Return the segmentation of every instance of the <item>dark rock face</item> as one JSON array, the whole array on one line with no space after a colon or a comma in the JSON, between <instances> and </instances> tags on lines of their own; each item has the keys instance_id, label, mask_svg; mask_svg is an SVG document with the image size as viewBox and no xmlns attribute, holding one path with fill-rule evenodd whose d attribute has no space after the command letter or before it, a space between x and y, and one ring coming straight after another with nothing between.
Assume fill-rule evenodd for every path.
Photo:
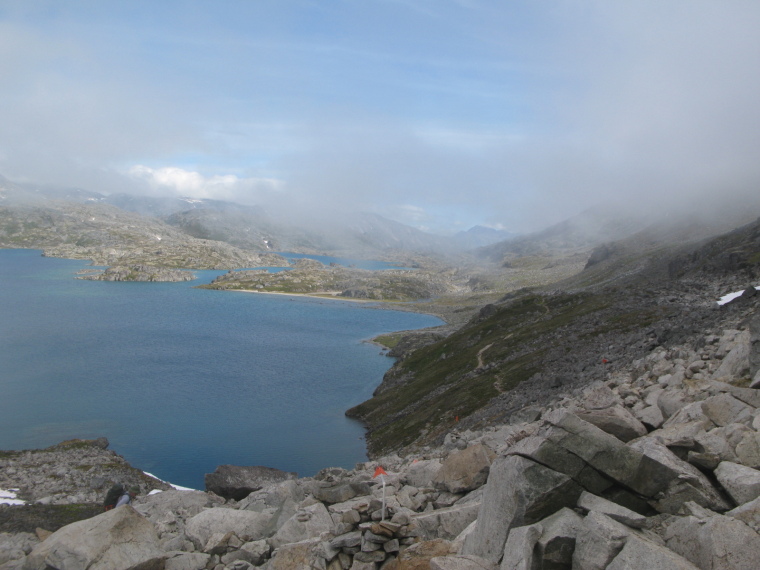
<instances>
[{"instance_id":1,"label":"dark rock face","mask_svg":"<svg viewBox=\"0 0 760 570\"><path fill-rule=\"evenodd\" d=\"M750 332L750 353L749 357L750 365L750 377L754 378L754 377L760 370L760 313L756 313L749 324Z\"/></svg>"},{"instance_id":2,"label":"dark rock face","mask_svg":"<svg viewBox=\"0 0 760 570\"><path fill-rule=\"evenodd\" d=\"M269 485L291 479L297 479L297 473L284 471L273 468L258 466L247 466L221 465L216 468L215 473L205 474L205 486L207 490L227 499L241 500L251 493Z\"/></svg>"},{"instance_id":3,"label":"dark rock face","mask_svg":"<svg viewBox=\"0 0 760 570\"><path fill-rule=\"evenodd\" d=\"M591 267L609 258L616 253L615 249L614 244L604 244L595 248L592 252L586 264L585 268Z\"/></svg>"}]
</instances>

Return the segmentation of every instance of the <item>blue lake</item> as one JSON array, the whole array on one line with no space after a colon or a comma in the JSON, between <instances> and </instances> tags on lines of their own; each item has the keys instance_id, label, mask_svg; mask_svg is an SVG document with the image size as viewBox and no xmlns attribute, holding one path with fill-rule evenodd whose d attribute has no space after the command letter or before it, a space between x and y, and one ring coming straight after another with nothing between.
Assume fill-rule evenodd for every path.
<instances>
[{"instance_id":1,"label":"blue lake","mask_svg":"<svg viewBox=\"0 0 760 570\"><path fill-rule=\"evenodd\" d=\"M115 283L74 279L76 272L89 266L85 261L44 258L35 250L0 250L0 449L42 448L70 438L108 437L112 448L135 466L176 484L203 489L203 475L221 464L265 465L309 476L328 466L350 467L366 458L362 426L344 417L344 410L368 398L393 362L365 340L385 332L439 325L441 321L433 316L377 309L365 304L298 297L193 289L193 285L210 282L221 271L196 271L197 281L184 283Z\"/></svg>"}]
</instances>

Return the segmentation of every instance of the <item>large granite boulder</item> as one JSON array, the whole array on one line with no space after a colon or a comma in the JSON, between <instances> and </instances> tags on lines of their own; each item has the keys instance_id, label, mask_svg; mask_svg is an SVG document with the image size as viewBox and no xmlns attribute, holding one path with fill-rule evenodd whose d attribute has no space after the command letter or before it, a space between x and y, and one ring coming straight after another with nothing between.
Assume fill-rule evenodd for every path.
<instances>
[{"instance_id":1,"label":"large granite boulder","mask_svg":"<svg viewBox=\"0 0 760 570\"><path fill-rule=\"evenodd\" d=\"M697 570L696 566L683 557L664 546L658 538L637 532L597 511L593 511L583 520L583 524L579 531L573 556L572 567L587 570L637 570L646 568L648 570Z\"/></svg>"},{"instance_id":2,"label":"large granite boulder","mask_svg":"<svg viewBox=\"0 0 760 570\"><path fill-rule=\"evenodd\" d=\"M750 371L750 333L746 331L737 335L734 346L730 351L723 359L720 365L713 374L713 379L725 379L730 380L748 375Z\"/></svg>"},{"instance_id":3,"label":"large granite boulder","mask_svg":"<svg viewBox=\"0 0 760 570\"><path fill-rule=\"evenodd\" d=\"M427 460L416 460L404 469L403 483L416 487L427 487L432 486L433 479L439 471L442 464L441 460L437 459L431 459Z\"/></svg>"},{"instance_id":4,"label":"large granite boulder","mask_svg":"<svg viewBox=\"0 0 760 570\"><path fill-rule=\"evenodd\" d=\"M474 444L463 450L451 452L443 462L433 481L436 487L447 490L452 493L462 493L471 491L485 484L491 464L496 454L483 444Z\"/></svg>"},{"instance_id":5,"label":"large granite boulder","mask_svg":"<svg viewBox=\"0 0 760 570\"><path fill-rule=\"evenodd\" d=\"M399 554L399 556L395 562L395 570L429 570L431 567L431 559L438 557L444 557L451 554L451 542L441 539L432 540L419 542L412 545Z\"/></svg>"},{"instance_id":6,"label":"large granite boulder","mask_svg":"<svg viewBox=\"0 0 760 570\"><path fill-rule=\"evenodd\" d=\"M453 540L470 524L477 518L480 507L480 502L471 502L440 509L432 510L428 512L416 513L411 516L410 526L416 535L428 540L438 538Z\"/></svg>"},{"instance_id":7,"label":"large granite boulder","mask_svg":"<svg viewBox=\"0 0 760 570\"><path fill-rule=\"evenodd\" d=\"M594 511L602 513L614 520L633 528L643 528L646 523L646 517L627 508L605 499L584 491L579 498L577 504L578 508L582 509L589 512Z\"/></svg>"},{"instance_id":8,"label":"large granite boulder","mask_svg":"<svg viewBox=\"0 0 760 570\"><path fill-rule=\"evenodd\" d=\"M725 513L725 515L741 521L745 523L757 532L760 532L760 497L749 502L739 506L732 510Z\"/></svg>"},{"instance_id":9,"label":"large granite boulder","mask_svg":"<svg viewBox=\"0 0 760 570\"><path fill-rule=\"evenodd\" d=\"M33 550L39 543L39 539L34 533L0 533L0 568L4 564L9 561L22 559L27 554Z\"/></svg>"},{"instance_id":10,"label":"large granite boulder","mask_svg":"<svg viewBox=\"0 0 760 570\"><path fill-rule=\"evenodd\" d=\"M205 486L207 490L227 499L242 500L251 493L264 487L290 479L297 479L297 473L284 471L273 468L261 466L249 466L219 465L214 472L205 475Z\"/></svg>"},{"instance_id":11,"label":"large granite boulder","mask_svg":"<svg viewBox=\"0 0 760 570\"><path fill-rule=\"evenodd\" d=\"M643 539L638 536L631 536L626 541L624 546L620 552L604 570L697 570L706 567L694 565L684 557L680 556L671 550L655 542Z\"/></svg>"},{"instance_id":12,"label":"large granite boulder","mask_svg":"<svg viewBox=\"0 0 760 570\"><path fill-rule=\"evenodd\" d=\"M285 544L305 541L319 536L332 530L334 524L332 518L324 504L318 502L298 510L292 517L285 522L269 540L270 545L275 549Z\"/></svg>"},{"instance_id":13,"label":"large granite boulder","mask_svg":"<svg viewBox=\"0 0 760 570\"><path fill-rule=\"evenodd\" d=\"M667 472L662 472L662 490L650 500L650 504L660 512L674 514L678 513L682 505L688 501L693 501L702 506L715 511L725 511L731 508L730 504L726 502L707 477L695 467L680 459L665 446L653 438L646 437L629 444L630 448L640 452L658 466L658 470L664 467Z\"/></svg>"},{"instance_id":14,"label":"large granite boulder","mask_svg":"<svg viewBox=\"0 0 760 570\"><path fill-rule=\"evenodd\" d=\"M371 492L371 486L366 482L351 482L349 481L336 484L322 483L318 485L314 485L311 490L316 499L325 503L330 504L343 503L355 497L369 495Z\"/></svg>"},{"instance_id":15,"label":"large granite boulder","mask_svg":"<svg viewBox=\"0 0 760 570\"><path fill-rule=\"evenodd\" d=\"M596 426L624 442L640 437L647 434L647 430L643 423L625 408L619 405L615 405L602 409L579 411L577 415L582 419ZM661 412L658 418L662 418Z\"/></svg>"},{"instance_id":16,"label":"large granite boulder","mask_svg":"<svg viewBox=\"0 0 760 570\"><path fill-rule=\"evenodd\" d=\"M660 502L655 506L663 512L669 512L677 507L677 500L669 501L668 493L677 491L683 500L695 500L702 505L715 510L726 510L731 507L725 503L707 479L693 467L677 458L668 448L649 437L641 438L627 445L591 424L566 411L546 415L552 426L544 433L548 442L578 458L600 473L634 492L651 499L657 498ZM569 474L561 465L542 461L553 468ZM596 494L600 492L581 482L586 489Z\"/></svg>"},{"instance_id":17,"label":"large granite boulder","mask_svg":"<svg viewBox=\"0 0 760 570\"><path fill-rule=\"evenodd\" d=\"M727 393L722 393L715 396L710 397L702 403L702 409L705 416L718 426L726 426L732 423L737 423L745 421L751 418L755 409Z\"/></svg>"},{"instance_id":18,"label":"large granite boulder","mask_svg":"<svg viewBox=\"0 0 760 570\"><path fill-rule=\"evenodd\" d=\"M177 530L184 528L184 521L198 514L207 508L224 503L222 499L201 491L189 491L171 490L149 495L140 499L139 503L133 505L137 511L159 527L166 526L166 521L171 520L171 525Z\"/></svg>"},{"instance_id":19,"label":"large granite boulder","mask_svg":"<svg viewBox=\"0 0 760 570\"><path fill-rule=\"evenodd\" d=\"M536 554L545 568L559 568L571 566L573 553L575 548L576 538L582 523L582 517L568 507L564 507L557 512L541 521L542 532L536 543Z\"/></svg>"},{"instance_id":20,"label":"large granite boulder","mask_svg":"<svg viewBox=\"0 0 760 570\"><path fill-rule=\"evenodd\" d=\"M750 502L760 496L760 471L746 466L723 460L715 471L716 478L733 500L739 505Z\"/></svg>"},{"instance_id":21,"label":"large granite boulder","mask_svg":"<svg viewBox=\"0 0 760 570\"><path fill-rule=\"evenodd\" d=\"M257 540L265 537L273 513L268 512L260 513L252 511L223 508L212 508L205 510L189 519L186 524L185 533L198 549L203 550L212 536L216 534L225 534L232 531L237 537L245 542Z\"/></svg>"},{"instance_id":22,"label":"large granite boulder","mask_svg":"<svg viewBox=\"0 0 760 570\"><path fill-rule=\"evenodd\" d=\"M253 492L240 502L238 509L272 514L269 526L266 534L271 535L296 513L298 506L305 498L305 494L297 482L289 479L280 483L268 486L258 491Z\"/></svg>"},{"instance_id":23,"label":"large granite boulder","mask_svg":"<svg viewBox=\"0 0 760 570\"><path fill-rule=\"evenodd\" d=\"M326 568L325 562L321 555L322 554L321 543L320 539L311 539L298 542L286 544L280 547L274 554L273 558L267 563L266 568L269 570L294 570L318 568Z\"/></svg>"},{"instance_id":24,"label":"large granite boulder","mask_svg":"<svg viewBox=\"0 0 760 570\"><path fill-rule=\"evenodd\" d=\"M541 536L543 531L543 526L539 523L536 524L513 528L510 531L505 545L503 559L499 570L530 570L538 565L538 560L534 558L536 543Z\"/></svg>"},{"instance_id":25,"label":"large granite boulder","mask_svg":"<svg viewBox=\"0 0 760 570\"><path fill-rule=\"evenodd\" d=\"M141 515L129 505L125 505L91 518L70 524L60 529L51 535L28 555L23 566L24 570L74 569L89 570L159 570L163 568L166 555L159 547L158 536L153 524Z\"/></svg>"},{"instance_id":26,"label":"large granite boulder","mask_svg":"<svg viewBox=\"0 0 760 570\"><path fill-rule=\"evenodd\" d=\"M500 561L508 534L512 528L531 524L538 521L565 506L573 507L583 489L569 477L524 457L511 455L497 458L492 466L479 511L475 529L465 540L462 554L476 555L496 563Z\"/></svg>"},{"instance_id":27,"label":"large granite boulder","mask_svg":"<svg viewBox=\"0 0 760 570\"><path fill-rule=\"evenodd\" d=\"M753 570L758 568L757 554L760 550L760 535L741 520L704 511L698 516L677 517L672 519L665 532L665 537L668 547L701 568L708 568L712 570Z\"/></svg>"}]
</instances>

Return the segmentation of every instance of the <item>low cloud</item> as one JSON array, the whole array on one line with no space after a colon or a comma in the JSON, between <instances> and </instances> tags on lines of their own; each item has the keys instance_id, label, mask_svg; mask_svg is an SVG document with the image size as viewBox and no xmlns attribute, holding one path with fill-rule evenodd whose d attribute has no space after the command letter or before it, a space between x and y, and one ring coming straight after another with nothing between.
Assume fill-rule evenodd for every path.
<instances>
[{"instance_id":1,"label":"low cloud","mask_svg":"<svg viewBox=\"0 0 760 570\"><path fill-rule=\"evenodd\" d=\"M76 186L103 192L133 192L210 197L307 211L307 219L356 210L373 211L410 224L439 231L477 223L521 231L536 230L602 203L614 203L622 210L709 207L717 201L750 201L760 188L760 3L752 0L672 0L506 3L367 0L333 7L328 3L260 2L225 3L212 7L178 1L150 7L156 16L148 19L140 6L120 13L107 3L95 11L90 3L73 0L51 10L41 3L11 3L0 19L0 173L11 179ZM294 17L310 25L293 26Z\"/></svg>"},{"instance_id":2,"label":"low cloud","mask_svg":"<svg viewBox=\"0 0 760 570\"><path fill-rule=\"evenodd\" d=\"M202 199L214 199L236 201L243 203L254 204L267 200L272 194L280 192L284 184L279 180L263 178L241 178L233 174L223 175L205 176L198 172L190 171L177 167L166 167L154 169L143 165L135 165L128 170L128 176L145 184L154 194L169 195Z\"/></svg>"}]
</instances>

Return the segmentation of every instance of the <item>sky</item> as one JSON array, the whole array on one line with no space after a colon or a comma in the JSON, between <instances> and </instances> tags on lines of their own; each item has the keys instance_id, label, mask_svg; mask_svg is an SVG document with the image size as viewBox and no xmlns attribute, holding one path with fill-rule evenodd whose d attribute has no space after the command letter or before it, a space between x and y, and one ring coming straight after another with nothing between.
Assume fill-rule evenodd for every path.
<instances>
[{"instance_id":1,"label":"sky","mask_svg":"<svg viewBox=\"0 0 760 570\"><path fill-rule=\"evenodd\" d=\"M760 194L760 3L755 0L491 0L167 0L147 2L140 0L0 0L0 174L14 181L77 187L95 191L218 198L329 217L334 212L368 211L433 232L450 233L479 224L519 232L536 230L602 203L633 210L647 206L683 208L719 197L740 200Z\"/></svg>"}]
</instances>

